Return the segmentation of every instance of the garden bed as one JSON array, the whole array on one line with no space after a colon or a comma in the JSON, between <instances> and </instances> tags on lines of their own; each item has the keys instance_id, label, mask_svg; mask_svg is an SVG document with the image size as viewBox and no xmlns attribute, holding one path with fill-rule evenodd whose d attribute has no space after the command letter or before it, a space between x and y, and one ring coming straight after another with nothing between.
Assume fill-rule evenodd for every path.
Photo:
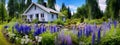
<instances>
[{"instance_id":1,"label":"garden bed","mask_svg":"<svg viewBox=\"0 0 120 45\"><path fill-rule=\"evenodd\" d=\"M111 43L116 44L120 44L115 42L112 42L109 44L109 41L115 41L114 39L119 39L120 34L119 31L120 28L117 28L120 26L116 25L119 23L115 22L111 23L107 22L108 23L104 23L98 26L95 24L86 24L83 26L79 25L75 26L74 25L70 26L71 28L66 30L62 28L61 30L58 26L54 25L46 26L43 24L41 25L35 24L31 26L31 25L22 24L16 23L11 26L12 25L8 25L4 27L4 29L3 33L7 39L8 40L13 43L15 44L26 45L105 45L107 44L111 45ZM116 41L118 42L120 41L118 40ZM114 36L116 37L113 37Z\"/></svg>"}]
</instances>

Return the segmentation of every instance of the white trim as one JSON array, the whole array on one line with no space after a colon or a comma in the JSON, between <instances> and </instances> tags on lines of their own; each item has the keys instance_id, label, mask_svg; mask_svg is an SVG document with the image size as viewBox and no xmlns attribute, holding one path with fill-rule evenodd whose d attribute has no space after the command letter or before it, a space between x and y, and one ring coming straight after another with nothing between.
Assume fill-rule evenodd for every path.
<instances>
[{"instance_id":1,"label":"white trim","mask_svg":"<svg viewBox=\"0 0 120 45\"><path fill-rule=\"evenodd\" d=\"M37 6L45 11L49 13L53 12L54 13L59 13L59 12L52 9L48 8L36 3L31 3L29 7L25 10L23 14L24 14L31 8L33 4Z\"/></svg>"}]
</instances>

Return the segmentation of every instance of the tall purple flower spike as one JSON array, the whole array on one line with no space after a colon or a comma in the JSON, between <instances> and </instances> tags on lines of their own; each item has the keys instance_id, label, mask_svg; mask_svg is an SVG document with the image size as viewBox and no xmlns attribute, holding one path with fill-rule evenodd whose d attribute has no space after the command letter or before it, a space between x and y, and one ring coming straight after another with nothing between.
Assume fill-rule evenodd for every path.
<instances>
[{"instance_id":1,"label":"tall purple flower spike","mask_svg":"<svg viewBox=\"0 0 120 45\"><path fill-rule=\"evenodd\" d=\"M99 27L98 30L98 34L97 37L98 35L97 39L98 44L100 42L101 34L101 27Z\"/></svg>"},{"instance_id":2,"label":"tall purple flower spike","mask_svg":"<svg viewBox=\"0 0 120 45\"><path fill-rule=\"evenodd\" d=\"M92 36L92 38L91 45L94 45L95 43L95 33L93 31Z\"/></svg>"},{"instance_id":3,"label":"tall purple flower spike","mask_svg":"<svg viewBox=\"0 0 120 45\"><path fill-rule=\"evenodd\" d=\"M79 28L78 35L78 37L79 39L82 35L82 29Z\"/></svg>"},{"instance_id":4,"label":"tall purple flower spike","mask_svg":"<svg viewBox=\"0 0 120 45\"><path fill-rule=\"evenodd\" d=\"M113 21L114 27L115 29L117 26L117 21L115 20Z\"/></svg>"},{"instance_id":5,"label":"tall purple flower spike","mask_svg":"<svg viewBox=\"0 0 120 45\"><path fill-rule=\"evenodd\" d=\"M70 35L67 35L66 38L67 45L72 45L72 40Z\"/></svg>"}]
</instances>

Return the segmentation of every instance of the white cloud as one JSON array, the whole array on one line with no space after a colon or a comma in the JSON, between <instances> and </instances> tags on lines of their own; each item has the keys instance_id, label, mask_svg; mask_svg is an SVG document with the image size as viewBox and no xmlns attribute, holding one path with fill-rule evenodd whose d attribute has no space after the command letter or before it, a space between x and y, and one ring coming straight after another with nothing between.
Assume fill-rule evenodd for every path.
<instances>
[{"instance_id":1,"label":"white cloud","mask_svg":"<svg viewBox=\"0 0 120 45\"><path fill-rule=\"evenodd\" d=\"M57 3L55 6L55 9L58 11L60 11L60 7Z\"/></svg>"},{"instance_id":2,"label":"white cloud","mask_svg":"<svg viewBox=\"0 0 120 45\"><path fill-rule=\"evenodd\" d=\"M8 9L7 6L9 4L5 4L5 8Z\"/></svg>"},{"instance_id":3,"label":"white cloud","mask_svg":"<svg viewBox=\"0 0 120 45\"><path fill-rule=\"evenodd\" d=\"M74 13L76 13L77 7L78 6L72 5L68 5L67 8L68 6L71 10L72 15Z\"/></svg>"},{"instance_id":4,"label":"white cloud","mask_svg":"<svg viewBox=\"0 0 120 45\"><path fill-rule=\"evenodd\" d=\"M106 7L106 0L100 0L98 1L99 3L100 9L103 11L105 11Z\"/></svg>"}]
</instances>

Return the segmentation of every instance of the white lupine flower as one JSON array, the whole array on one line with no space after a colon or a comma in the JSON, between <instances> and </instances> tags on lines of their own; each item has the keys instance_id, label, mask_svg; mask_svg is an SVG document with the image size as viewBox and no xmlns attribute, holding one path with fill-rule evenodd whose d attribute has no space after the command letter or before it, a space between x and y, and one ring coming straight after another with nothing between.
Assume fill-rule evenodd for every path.
<instances>
[{"instance_id":1,"label":"white lupine flower","mask_svg":"<svg viewBox=\"0 0 120 45\"><path fill-rule=\"evenodd\" d=\"M23 37L21 40L21 44L24 44L25 40Z\"/></svg>"},{"instance_id":2,"label":"white lupine flower","mask_svg":"<svg viewBox=\"0 0 120 45\"><path fill-rule=\"evenodd\" d=\"M9 35L10 35L10 32L6 33Z\"/></svg>"},{"instance_id":3,"label":"white lupine flower","mask_svg":"<svg viewBox=\"0 0 120 45\"><path fill-rule=\"evenodd\" d=\"M14 36L16 35L13 33L11 33L12 38Z\"/></svg>"},{"instance_id":4,"label":"white lupine flower","mask_svg":"<svg viewBox=\"0 0 120 45\"><path fill-rule=\"evenodd\" d=\"M39 36L35 36L35 39L38 40Z\"/></svg>"},{"instance_id":5,"label":"white lupine flower","mask_svg":"<svg viewBox=\"0 0 120 45\"><path fill-rule=\"evenodd\" d=\"M28 43L30 39L28 38L25 39L25 44L27 44Z\"/></svg>"},{"instance_id":6,"label":"white lupine flower","mask_svg":"<svg viewBox=\"0 0 120 45\"><path fill-rule=\"evenodd\" d=\"M18 37L14 38L17 40L18 40Z\"/></svg>"},{"instance_id":7,"label":"white lupine flower","mask_svg":"<svg viewBox=\"0 0 120 45\"><path fill-rule=\"evenodd\" d=\"M38 42L41 42L42 38L43 37L39 37Z\"/></svg>"},{"instance_id":8,"label":"white lupine flower","mask_svg":"<svg viewBox=\"0 0 120 45\"><path fill-rule=\"evenodd\" d=\"M28 37L28 35L25 35L26 40Z\"/></svg>"}]
</instances>

